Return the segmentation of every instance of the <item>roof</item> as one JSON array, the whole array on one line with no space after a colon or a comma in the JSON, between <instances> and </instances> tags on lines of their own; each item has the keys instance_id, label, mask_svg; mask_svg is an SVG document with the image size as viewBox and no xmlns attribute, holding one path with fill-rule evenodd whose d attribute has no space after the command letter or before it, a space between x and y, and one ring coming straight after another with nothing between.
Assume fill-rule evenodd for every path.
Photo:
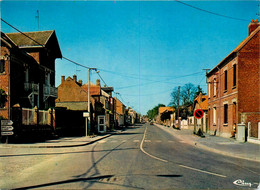
<instances>
[{"instance_id":1,"label":"roof","mask_svg":"<svg viewBox=\"0 0 260 190\"><path fill-rule=\"evenodd\" d=\"M94 95L99 96L101 95L101 87L96 85L92 83L90 83L90 95L92 96L96 96ZM88 83L81 86L81 88L83 88L87 93L88 91Z\"/></svg>"},{"instance_id":2,"label":"roof","mask_svg":"<svg viewBox=\"0 0 260 190\"><path fill-rule=\"evenodd\" d=\"M214 72L216 71L214 70L218 70L218 66L219 67L223 64L229 59L233 56L235 56L234 54L238 53L255 35L259 32L260 28L260 26L258 26L253 32L238 45L230 54L226 57L216 66L206 75L209 76Z\"/></svg>"},{"instance_id":3,"label":"roof","mask_svg":"<svg viewBox=\"0 0 260 190\"><path fill-rule=\"evenodd\" d=\"M195 104L198 103L200 108L200 109L204 110L208 110L208 95L198 95L194 100L194 106L195 108Z\"/></svg>"},{"instance_id":4,"label":"roof","mask_svg":"<svg viewBox=\"0 0 260 190\"><path fill-rule=\"evenodd\" d=\"M169 111L174 112L174 108L172 107L159 107L159 114L161 114L165 112L171 112Z\"/></svg>"},{"instance_id":5,"label":"roof","mask_svg":"<svg viewBox=\"0 0 260 190\"><path fill-rule=\"evenodd\" d=\"M42 31L30 32L16 33L6 33L6 34L12 41L15 44L20 48L34 48L45 47L53 36L55 39L54 43L56 43L56 47L50 46L50 48L53 48L56 52L57 57L60 58L62 57L60 48L58 42L55 32L55 30L51 30L49 31ZM26 37L29 36L30 38ZM26 34L28 36L25 36ZM25 35L23 35L24 33ZM33 39L30 39L31 38ZM34 40L36 41L33 41ZM37 42L39 43L36 43Z\"/></svg>"}]
</instances>

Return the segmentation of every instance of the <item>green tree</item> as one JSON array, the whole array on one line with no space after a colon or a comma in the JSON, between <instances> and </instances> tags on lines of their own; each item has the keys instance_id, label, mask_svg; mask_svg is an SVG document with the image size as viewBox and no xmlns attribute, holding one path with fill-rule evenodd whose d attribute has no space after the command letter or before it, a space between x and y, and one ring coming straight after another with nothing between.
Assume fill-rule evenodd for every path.
<instances>
[{"instance_id":1,"label":"green tree","mask_svg":"<svg viewBox=\"0 0 260 190\"><path fill-rule=\"evenodd\" d=\"M154 109L148 110L147 115L149 119L155 119L155 118L158 114L159 107L165 107L165 105L163 104L158 104L158 105L153 108Z\"/></svg>"}]
</instances>

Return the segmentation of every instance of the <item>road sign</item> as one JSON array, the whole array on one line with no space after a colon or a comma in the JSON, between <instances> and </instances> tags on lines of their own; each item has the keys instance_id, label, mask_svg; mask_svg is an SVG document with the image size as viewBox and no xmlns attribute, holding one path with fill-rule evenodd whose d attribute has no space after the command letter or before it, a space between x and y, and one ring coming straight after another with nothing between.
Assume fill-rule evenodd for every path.
<instances>
[{"instance_id":1,"label":"road sign","mask_svg":"<svg viewBox=\"0 0 260 190\"><path fill-rule=\"evenodd\" d=\"M12 120L1 120L1 126L10 126L14 123L13 122Z\"/></svg>"},{"instance_id":2,"label":"road sign","mask_svg":"<svg viewBox=\"0 0 260 190\"><path fill-rule=\"evenodd\" d=\"M194 112L194 114L195 118L200 119L204 116L204 111L201 109L196 109Z\"/></svg>"},{"instance_id":3,"label":"road sign","mask_svg":"<svg viewBox=\"0 0 260 190\"><path fill-rule=\"evenodd\" d=\"M15 133L13 131L9 131L7 132L1 132L2 137L3 136L12 135Z\"/></svg>"},{"instance_id":4,"label":"road sign","mask_svg":"<svg viewBox=\"0 0 260 190\"><path fill-rule=\"evenodd\" d=\"M1 131L12 131L14 129L13 126L1 126Z\"/></svg>"}]
</instances>

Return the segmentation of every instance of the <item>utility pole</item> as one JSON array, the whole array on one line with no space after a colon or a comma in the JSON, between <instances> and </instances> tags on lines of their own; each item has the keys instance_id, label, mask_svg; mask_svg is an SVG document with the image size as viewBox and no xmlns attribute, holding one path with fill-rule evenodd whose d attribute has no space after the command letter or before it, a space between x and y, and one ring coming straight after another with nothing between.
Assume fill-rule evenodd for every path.
<instances>
[{"instance_id":1,"label":"utility pole","mask_svg":"<svg viewBox=\"0 0 260 190\"><path fill-rule=\"evenodd\" d=\"M178 86L178 94L177 107L178 111L177 109L177 115L178 125L180 129L180 125L179 114L179 107L180 93L180 86Z\"/></svg>"},{"instance_id":2,"label":"utility pole","mask_svg":"<svg viewBox=\"0 0 260 190\"><path fill-rule=\"evenodd\" d=\"M90 71L93 70L97 71L97 69L95 68L89 68L88 71L88 115L87 120L88 120L86 128L86 136L88 136L90 131L90 118L91 114L90 103Z\"/></svg>"},{"instance_id":3,"label":"utility pole","mask_svg":"<svg viewBox=\"0 0 260 190\"><path fill-rule=\"evenodd\" d=\"M118 92L114 92L116 97L115 105L114 108L115 106L114 111L114 116L115 128L117 124L116 115L117 101L117 94L120 94Z\"/></svg>"},{"instance_id":4,"label":"utility pole","mask_svg":"<svg viewBox=\"0 0 260 190\"><path fill-rule=\"evenodd\" d=\"M208 88L208 80L207 76L208 72L210 69L202 69L205 70L206 81L207 87L207 94L209 89Z\"/></svg>"},{"instance_id":5,"label":"utility pole","mask_svg":"<svg viewBox=\"0 0 260 190\"><path fill-rule=\"evenodd\" d=\"M39 32L39 11L38 9L35 17L37 20L37 29Z\"/></svg>"}]
</instances>

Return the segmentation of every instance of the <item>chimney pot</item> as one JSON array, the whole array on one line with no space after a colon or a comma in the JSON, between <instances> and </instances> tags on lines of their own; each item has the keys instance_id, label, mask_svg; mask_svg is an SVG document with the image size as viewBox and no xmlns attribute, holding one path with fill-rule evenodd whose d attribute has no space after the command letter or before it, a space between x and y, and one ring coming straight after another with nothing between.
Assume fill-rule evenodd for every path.
<instances>
[{"instance_id":1,"label":"chimney pot","mask_svg":"<svg viewBox=\"0 0 260 190\"><path fill-rule=\"evenodd\" d=\"M256 18L255 20L252 19L248 27L249 32L249 36L260 24L259 22Z\"/></svg>"},{"instance_id":2,"label":"chimney pot","mask_svg":"<svg viewBox=\"0 0 260 190\"><path fill-rule=\"evenodd\" d=\"M97 79L96 81L96 85L99 86L100 86L100 79Z\"/></svg>"},{"instance_id":3,"label":"chimney pot","mask_svg":"<svg viewBox=\"0 0 260 190\"><path fill-rule=\"evenodd\" d=\"M61 76L61 82L62 84L65 80L65 76Z\"/></svg>"},{"instance_id":4,"label":"chimney pot","mask_svg":"<svg viewBox=\"0 0 260 190\"><path fill-rule=\"evenodd\" d=\"M82 87L82 80L79 80L78 82Z\"/></svg>"},{"instance_id":5,"label":"chimney pot","mask_svg":"<svg viewBox=\"0 0 260 190\"><path fill-rule=\"evenodd\" d=\"M76 83L77 81L77 76L75 75L73 75L73 79Z\"/></svg>"}]
</instances>

